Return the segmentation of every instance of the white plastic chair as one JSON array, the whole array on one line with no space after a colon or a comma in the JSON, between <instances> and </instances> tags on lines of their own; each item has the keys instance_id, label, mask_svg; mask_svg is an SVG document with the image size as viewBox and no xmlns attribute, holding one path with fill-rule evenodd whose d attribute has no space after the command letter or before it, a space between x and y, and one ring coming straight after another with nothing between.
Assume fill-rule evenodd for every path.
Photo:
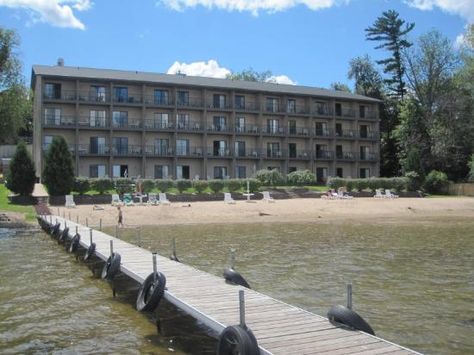
<instances>
[{"instance_id":1,"label":"white plastic chair","mask_svg":"<svg viewBox=\"0 0 474 355\"><path fill-rule=\"evenodd\" d=\"M392 193L390 189L386 189L385 192L386 198L398 198L399 196L395 194Z\"/></svg>"},{"instance_id":2,"label":"white plastic chair","mask_svg":"<svg viewBox=\"0 0 474 355\"><path fill-rule=\"evenodd\" d=\"M157 201L157 197L156 193L148 193L148 199L147 203L150 205L158 205L159 203L158 199Z\"/></svg>"},{"instance_id":3,"label":"white plastic chair","mask_svg":"<svg viewBox=\"0 0 474 355\"><path fill-rule=\"evenodd\" d=\"M74 203L73 195L65 195L65 207L68 208L75 208L76 206L75 201Z\"/></svg>"},{"instance_id":4,"label":"white plastic chair","mask_svg":"<svg viewBox=\"0 0 474 355\"><path fill-rule=\"evenodd\" d=\"M235 200L232 198L231 193L224 193L224 202L230 204L235 204Z\"/></svg>"},{"instance_id":5,"label":"white plastic chair","mask_svg":"<svg viewBox=\"0 0 474 355\"><path fill-rule=\"evenodd\" d=\"M275 200L270 195L269 191L264 191L262 192L263 196L262 201L267 202L275 202Z\"/></svg>"},{"instance_id":6,"label":"white plastic chair","mask_svg":"<svg viewBox=\"0 0 474 355\"><path fill-rule=\"evenodd\" d=\"M114 206L118 206L123 205L123 203L118 194L112 194L112 198L111 205Z\"/></svg>"},{"instance_id":7,"label":"white plastic chair","mask_svg":"<svg viewBox=\"0 0 474 355\"><path fill-rule=\"evenodd\" d=\"M376 195L375 193L374 198L376 198L380 199L385 198L385 197L382 192L382 189L376 189Z\"/></svg>"},{"instance_id":8,"label":"white plastic chair","mask_svg":"<svg viewBox=\"0 0 474 355\"><path fill-rule=\"evenodd\" d=\"M161 204L165 204L169 205L170 203L171 202L167 199L166 194L167 193L159 193L159 203Z\"/></svg>"}]
</instances>

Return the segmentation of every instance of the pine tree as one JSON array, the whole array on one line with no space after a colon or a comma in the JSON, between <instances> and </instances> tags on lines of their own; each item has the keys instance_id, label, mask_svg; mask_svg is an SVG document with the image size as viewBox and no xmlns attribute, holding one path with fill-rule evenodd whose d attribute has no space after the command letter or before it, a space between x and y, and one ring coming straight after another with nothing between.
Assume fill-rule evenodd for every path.
<instances>
[{"instance_id":1,"label":"pine tree","mask_svg":"<svg viewBox=\"0 0 474 355\"><path fill-rule=\"evenodd\" d=\"M9 165L9 172L7 176L7 188L16 193L25 196L30 195L33 191L36 180L36 177L34 164L24 142L20 141L17 146L16 151Z\"/></svg>"},{"instance_id":2,"label":"pine tree","mask_svg":"<svg viewBox=\"0 0 474 355\"><path fill-rule=\"evenodd\" d=\"M72 191L74 183L74 171L72 159L67 143L63 137L55 137L45 156L45 165L42 176L43 176L43 182L47 188L50 195L67 195Z\"/></svg>"},{"instance_id":3,"label":"pine tree","mask_svg":"<svg viewBox=\"0 0 474 355\"><path fill-rule=\"evenodd\" d=\"M403 49L408 48L413 44L406 40L406 36L414 27L415 23L405 23L405 21L399 18L399 14L394 10L384 11L381 17L378 17L373 26L366 29L366 39L372 41L378 41L383 43L375 47L377 49L384 48L393 54L389 58L377 61L377 64L384 65L384 73L391 74L391 78L384 79L389 88L398 98L403 99L404 93L406 92L404 78L405 70L402 59L402 53Z\"/></svg>"}]
</instances>

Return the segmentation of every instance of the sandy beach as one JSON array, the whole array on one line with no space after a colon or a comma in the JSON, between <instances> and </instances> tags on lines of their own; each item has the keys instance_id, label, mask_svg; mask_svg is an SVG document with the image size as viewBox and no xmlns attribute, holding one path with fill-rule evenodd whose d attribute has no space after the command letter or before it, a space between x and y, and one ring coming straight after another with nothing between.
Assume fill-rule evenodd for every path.
<instances>
[{"instance_id":1,"label":"sandy beach","mask_svg":"<svg viewBox=\"0 0 474 355\"><path fill-rule=\"evenodd\" d=\"M271 223L290 222L307 223L311 222L326 223L350 221L368 223L392 223L398 221L411 222L438 219L447 220L461 217L474 217L474 198L464 197L443 197L441 198L410 198L388 199L359 198L348 200L302 199L277 200L273 203L258 201L248 203L244 201L238 201L234 204L226 204L222 202L195 202L190 204L177 202L170 205L152 206L132 206L122 207L125 226L152 225L253 223ZM118 212L116 207L108 205L100 205L104 210L96 210L93 205L80 205L75 208L67 209L63 207L51 207L52 215L59 213L74 220L78 218L81 223L85 223L86 217L89 224L97 226L102 218L102 226L116 225Z\"/></svg>"}]
</instances>

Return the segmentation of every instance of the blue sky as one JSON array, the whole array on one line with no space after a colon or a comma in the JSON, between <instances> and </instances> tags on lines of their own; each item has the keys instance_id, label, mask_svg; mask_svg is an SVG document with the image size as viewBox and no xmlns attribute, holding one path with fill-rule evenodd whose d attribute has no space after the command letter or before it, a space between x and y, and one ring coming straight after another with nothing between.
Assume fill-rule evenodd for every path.
<instances>
[{"instance_id":1,"label":"blue sky","mask_svg":"<svg viewBox=\"0 0 474 355\"><path fill-rule=\"evenodd\" d=\"M375 60L386 56L382 51L373 49L375 43L366 41L364 30L385 10L396 9L406 21L417 23L411 35L413 39L435 27L454 42L464 32L465 24L474 22L474 0L265 0L162 0L156 1L98 0L93 2L86 0L0 0L0 26L18 30L22 41L19 54L23 62L26 81L30 80L32 64L54 65L59 57L65 58L65 65L158 72L167 72L174 63L173 69L193 75L222 76L229 70L238 71L251 67L258 71L270 70L277 76L283 75L301 85L328 87L331 82L340 81L352 85L347 78L348 63L351 58L368 54ZM288 80L284 77L278 77L282 83Z\"/></svg>"}]
</instances>

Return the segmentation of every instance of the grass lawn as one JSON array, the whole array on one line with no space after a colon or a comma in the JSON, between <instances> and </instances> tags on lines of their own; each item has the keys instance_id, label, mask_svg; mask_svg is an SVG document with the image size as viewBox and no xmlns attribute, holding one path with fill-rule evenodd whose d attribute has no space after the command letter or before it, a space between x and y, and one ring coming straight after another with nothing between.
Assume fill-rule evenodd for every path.
<instances>
[{"instance_id":1,"label":"grass lawn","mask_svg":"<svg viewBox=\"0 0 474 355\"><path fill-rule=\"evenodd\" d=\"M36 214L34 207L31 205L21 205L11 204L8 199L8 196L11 192L6 188L4 184L0 184L0 211L5 211L23 213L27 221L34 221Z\"/></svg>"}]
</instances>

